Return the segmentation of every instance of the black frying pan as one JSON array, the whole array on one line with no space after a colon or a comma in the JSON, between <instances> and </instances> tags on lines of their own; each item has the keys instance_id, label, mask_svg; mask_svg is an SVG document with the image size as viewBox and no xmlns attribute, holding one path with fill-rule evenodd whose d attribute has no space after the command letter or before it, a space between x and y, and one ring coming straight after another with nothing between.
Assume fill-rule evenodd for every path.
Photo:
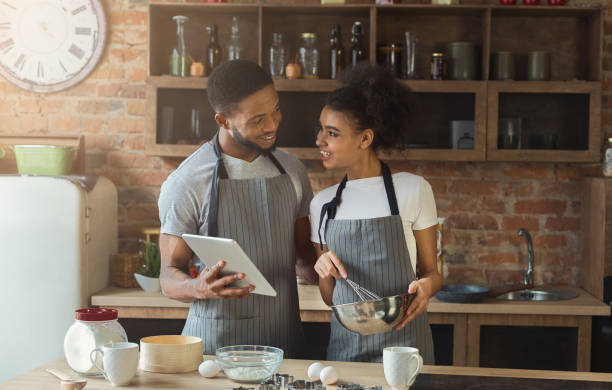
<instances>
[{"instance_id":1,"label":"black frying pan","mask_svg":"<svg viewBox=\"0 0 612 390\"><path fill-rule=\"evenodd\" d=\"M487 298L492 298L508 292L520 290L532 287L524 284L520 284L518 285L512 285L502 286L494 288L490 288L482 286L470 285L446 285L442 286L441 290L437 293L436 298L442 302L457 303L477 303Z\"/></svg>"}]
</instances>

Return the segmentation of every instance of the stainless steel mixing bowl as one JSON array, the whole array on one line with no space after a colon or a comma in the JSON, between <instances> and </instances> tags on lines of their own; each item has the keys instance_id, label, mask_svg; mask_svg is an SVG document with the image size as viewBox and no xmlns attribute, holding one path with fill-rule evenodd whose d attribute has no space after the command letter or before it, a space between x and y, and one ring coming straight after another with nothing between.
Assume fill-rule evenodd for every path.
<instances>
[{"instance_id":1,"label":"stainless steel mixing bowl","mask_svg":"<svg viewBox=\"0 0 612 390\"><path fill-rule=\"evenodd\" d=\"M416 294L405 294L400 295L385 297L379 300L374 300L337 305L331 306L339 322L348 330L364 335L369 335L387 332L391 330L404 319L408 307L410 303L414 298Z\"/></svg>"}]
</instances>

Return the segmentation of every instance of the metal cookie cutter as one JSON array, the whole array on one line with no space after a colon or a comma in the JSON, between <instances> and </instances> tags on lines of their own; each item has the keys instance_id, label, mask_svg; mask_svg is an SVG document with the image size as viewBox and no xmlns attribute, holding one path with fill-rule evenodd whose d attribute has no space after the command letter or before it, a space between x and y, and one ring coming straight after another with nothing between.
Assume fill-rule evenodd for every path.
<instances>
[{"instance_id":1,"label":"metal cookie cutter","mask_svg":"<svg viewBox=\"0 0 612 390\"><path fill-rule=\"evenodd\" d=\"M313 382L302 380L297 380L288 384L288 390L326 390L326 386L323 385L317 382Z\"/></svg>"}]
</instances>

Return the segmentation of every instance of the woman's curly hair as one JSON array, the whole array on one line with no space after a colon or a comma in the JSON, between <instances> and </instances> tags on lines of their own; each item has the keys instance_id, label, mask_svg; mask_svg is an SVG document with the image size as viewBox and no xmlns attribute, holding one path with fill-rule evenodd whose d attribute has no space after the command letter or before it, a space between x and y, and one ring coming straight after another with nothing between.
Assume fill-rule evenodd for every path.
<instances>
[{"instance_id":1,"label":"woman's curly hair","mask_svg":"<svg viewBox=\"0 0 612 390\"><path fill-rule=\"evenodd\" d=\"M391 72L381 66L374 66L364 63L344 72L339 76L342 87L335 90L327 97L326 106L336 111L346 114L356 122L357 130L372 129L375 135L372 146L375 150L379 149L401 148L405 146L414 115L414 96L408 87L404 86Z\"/></svg>"}]
</instances>

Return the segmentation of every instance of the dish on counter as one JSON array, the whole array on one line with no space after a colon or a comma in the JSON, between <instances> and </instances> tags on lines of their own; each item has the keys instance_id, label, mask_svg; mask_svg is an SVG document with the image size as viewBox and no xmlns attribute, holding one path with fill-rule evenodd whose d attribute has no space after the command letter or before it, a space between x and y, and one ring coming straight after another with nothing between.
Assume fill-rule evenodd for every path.
<instances>
[{"instance_id":1,"label":"dish on counter","mask_svg":"<svg viewBox=\"0 0 612 390\"><path fill-rule=\"evenodd\" d=\"M283 359L284 354L283 350L275 347L254 345L238 345L222 347L216 350L216 360L223 370L226 376L236 382L253 383L259 383L266 380L276 374Z\"/></svg>"}]
</instances>

